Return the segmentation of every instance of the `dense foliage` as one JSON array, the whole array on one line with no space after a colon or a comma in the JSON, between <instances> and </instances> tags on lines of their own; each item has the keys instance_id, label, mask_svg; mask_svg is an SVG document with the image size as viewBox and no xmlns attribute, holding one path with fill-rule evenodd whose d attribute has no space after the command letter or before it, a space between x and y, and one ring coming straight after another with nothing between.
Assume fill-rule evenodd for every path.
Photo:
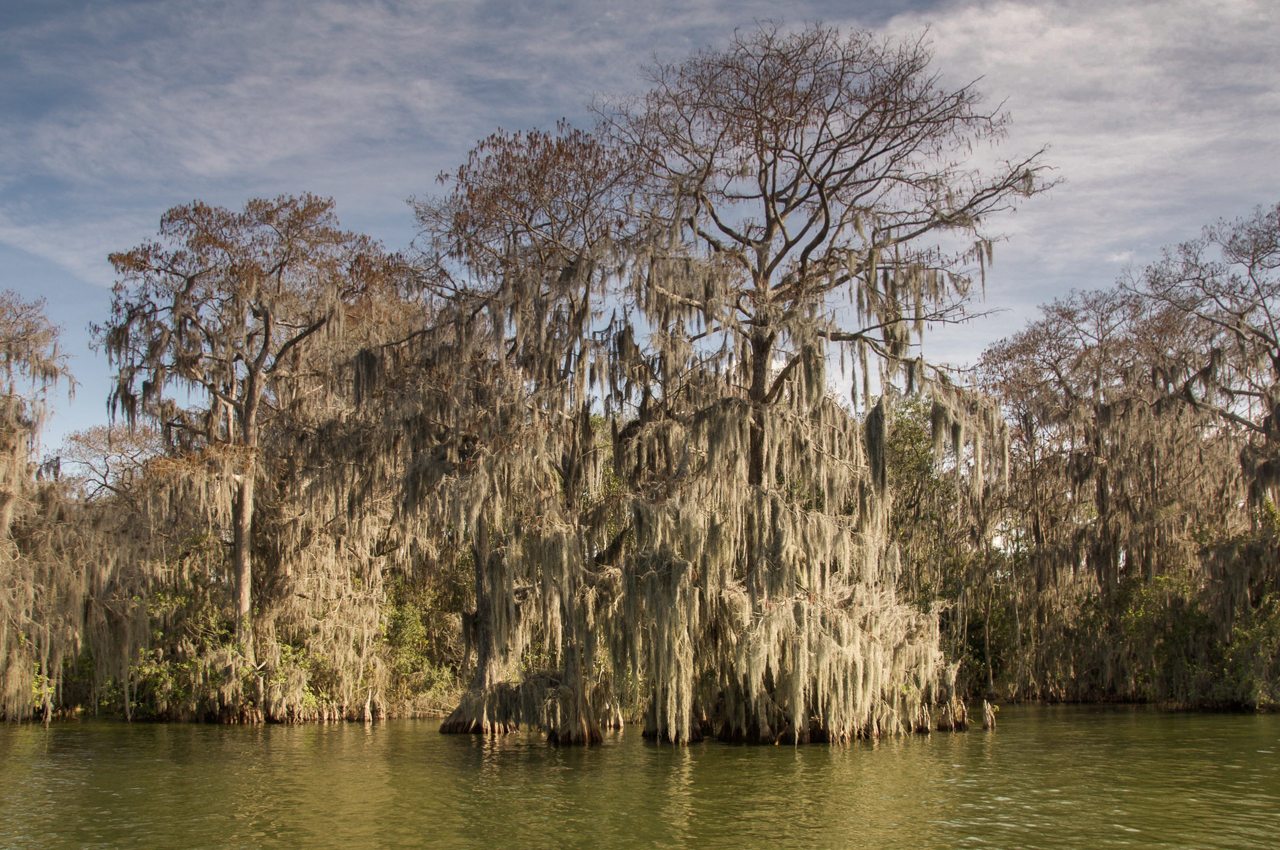
<instances>
[{"instance_id":1,"label":"dense foliage","mask_svg":"<svg viewBox=\"0 0 1280 850\"><path fill-rule=\"evenodd\" d=\"M1221 222L1113 290L1077 293L1044 308L1044 318L985 352L982 367L986 388L1001 400L1012 429L1013 472L998 528L1005 562L1002 618L1012 623L1002 682L1012 696L1070 699L1152 700L1187 705L1275 705L1278 694L1275 597L1280 588L1280 552L1277 548L1275 415L1280 361L1273 314L1277 307L1280 206L1236 222Z\"/></svg>"},{"instance_id":2,"label":"dense foliage","mask_svg":"<svg viewBox=\"0 0 1280 850\"><path fill-rule=\"evenodd\" d=\"M912 353L929 324L959 321L992 252L987 220L1044 187L1038 153L985 171L967 164L973 147L999 138L1006 117L969 88L943 87L923 46L816 26L788 33L765 27L680 63L651 69L647 94L602 108L597 128L493 134L415 208L422 233L411 257L339 228L331 201L309 195L251 200L241 212L194 203L167 212L156 240L111 257L120 279L97 338L118 372L108 403L118 422L71 437L55 463L32 464L44 394L69 380L39 306L0 297L0 546L4 717L89 709L138 718L297 721L448 711L444 731L490 733L532 725L559 743L590 743L629 717L663 740L826 741L966 724L965 698L1149 700L1184 705L1272 706L1280 699L1280 338L1276 334L1280 208L1215 226L1109 292L1075 293L1044 308L1044 317L986 351L970 388Z\"/></svg>"}]
</instances>

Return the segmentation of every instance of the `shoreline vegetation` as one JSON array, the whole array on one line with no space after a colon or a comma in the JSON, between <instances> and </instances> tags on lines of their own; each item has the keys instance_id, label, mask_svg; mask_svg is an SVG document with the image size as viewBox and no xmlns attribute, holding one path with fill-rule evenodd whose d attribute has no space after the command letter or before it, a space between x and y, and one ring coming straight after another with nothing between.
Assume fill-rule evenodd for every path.
<instances>
[{"instance_id":1,"label":"shoreline vegetation","mask_svg":"<svg viewBox=\"0 0 1280 850\"><path fill-rule=\"evenodd\" d=\"M262 723L442 716L442 732L490 734L536 728L555 744L590 745L627 721L665 742L832 743L994 723L993 702L1094 702L1259 710L1280 708L1280 205L1216 224L1108 289L1067 293L964 371L928 362L917 353L930 328L972 317L1005 213L1053 187L1042 150L979 166L971 152L999 143L1009 118L974 86L946 87L926 44L812 25L792 32L765 25L677 63L647 68L645 94L599 105L595 127L493 133L413 206L420 237L402 253L340 227L333 201L307 194L250 200L238 211L195 202L166 211L155 238L114 255L113 308L92 331L114 372L108 425L72 435L55 455L33 462L47 398L74 385L41 304L0 293L0 711L10 721L94 714L128 719Z\"/></svg>"},{"instance_id":2,"label":"shoreline vegetation","mask_svg":"<svg viewBox=\"0 0 1280 850\"><path fill-rule=\"evenodd\" d=\"M1043 699L992 701L979 699L976 703L965 703L967 721L964 726L915 728L904 734L927 735L937 732L970 732L993 731L999 726L1002 709L1014 707L1039 708L1064 707L1142 709L1164 714L1245 715L1280 715L1280 705L1272 704L1259 705L1156 702L1105 700L1052 701ZM464 692L459 686L450 700L433 708L399 708L391 706L369 718L338 712L307 718L281 719L262 719L263 724L284 725L294 724L375 723L406 720L443 723L453 712L453 707ZM48 720L38 719L42 723L75 723L83 721L133 723L205 723L237 725L237 720L226 721L220 718L178 720L153 716L135 716L127 719L119 712L93 712L91 706L75 705L55 709ZM644 716L624 717L624 720L601 731L603 735L624 734L629 728L652 743L666 743L643 734ZM539 726L512 726L508 733L545 737L544 731ZM982 721L984 703L991 707L996 721L984 727ZM713 736L702 740L719 741ZM868 739L855 738L849 742ZM784 743L779 738L774 744Z\"/></svg>"}]
</instances>

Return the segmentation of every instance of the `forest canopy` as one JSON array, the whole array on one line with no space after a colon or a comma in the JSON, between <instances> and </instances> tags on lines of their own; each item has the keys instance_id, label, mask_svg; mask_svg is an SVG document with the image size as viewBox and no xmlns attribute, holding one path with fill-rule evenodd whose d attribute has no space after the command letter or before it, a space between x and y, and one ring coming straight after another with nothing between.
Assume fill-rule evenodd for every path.
<instances>
[{"instance_id":1,"label":"forest canopy","mask_svg":"<svg viewBox=\"0 0 1280 850\"><path fill-rule=\"evenodd\" d=\"M115 373L109 425L72 436L54 463L33 463L44 394L71 382L40 306L0 296L3 449L3 714L11 719L87 710L143 718L244 722L359 719L438 711L446 732L493 734L534 727L559 744L589 744L630 719L659 741L843 742L862 737L964 727L972 698L1107 700L1264 707L1280 703L1280 575L1277 538L1280 342L1275 326L1280 206L1214 226L1108 290L1075 292L1043 308L1043 317L988 348L970 379L918 355L928 328L964 320L993 256L1002 214L1051 186L1041 150L980 167L971 152L1000 142L1009 117L974 85L947 86L926 44L814 25L791 31L766 24L678 62L650 67L640 96L600 103L595 126L494 132L412 204L420 236L401 254L340 226L333 201L307 194L250 200L238 211L194 202L167 211L154 238L115 254L112 311L93 330Z\"/></svg>"}]
</instances>

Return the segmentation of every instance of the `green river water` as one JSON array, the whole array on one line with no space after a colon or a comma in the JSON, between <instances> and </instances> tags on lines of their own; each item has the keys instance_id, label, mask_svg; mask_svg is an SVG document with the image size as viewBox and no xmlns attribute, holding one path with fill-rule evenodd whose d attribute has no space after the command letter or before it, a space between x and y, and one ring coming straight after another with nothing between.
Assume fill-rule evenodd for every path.
<instances>
[{"instance_id":1,"label":"green river water","mask_svg":"<svg viewBox=\"0 0 1280 850\"><path fill-rule=\"evenodd\" d=\"M681 749L647 744L634 727L593 750L552 748L530 735L496 741L437 734L435 721L256 727L78 722L0 727L0 847L606 847L1101 848L1105 847L1280 848L1280 716L1174 714L1138 709L1066 707L1005 707L998 731L912 737L844 747L743 747L708 742Z\"/></svg>"}]
</instances>

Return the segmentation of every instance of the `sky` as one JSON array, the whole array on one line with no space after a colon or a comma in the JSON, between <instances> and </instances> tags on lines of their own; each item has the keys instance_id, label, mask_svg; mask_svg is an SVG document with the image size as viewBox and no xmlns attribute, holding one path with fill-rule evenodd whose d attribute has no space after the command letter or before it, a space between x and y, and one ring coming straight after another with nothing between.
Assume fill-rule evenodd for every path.
<instances>
[{"instance_id":1,"label":"sky","mask_svg":"<svg viewBox=\"0 0 1280 850\"><path fill-rule=\"evenodd\" d=\"M415 234L408 199L435 192L437 173L456 166L475 142L498 128L549 127L562 117L588 127L591 101L644 90L643 66L676 61L767 19L787 28L814 22L929 40L938 73L947 84L976 83L992 105L1003 103L1013 122L999 149L976 154L1012 159L1045 146L1057 187L992 224L999 235L982 305L992 316L927 338L925 356L962 364L1036 316L1036 306L1077 289L1104 287L1220 218L1235 218L1280 201L1280 21L1271 0L915 0L794 0L787 4L718 0L201 0L0 0L0 288L45 300L79 384L72 401L58 394L43 446L54 451L66 433L105 422L110 369L90 343L89 324L108 316L113 275L106 257L152 238L165 209L196 199L237 209L251 198L307 191L334 197L343 226L376 236L392 249L406 249Z\"/></svg>"}]
</instances>

